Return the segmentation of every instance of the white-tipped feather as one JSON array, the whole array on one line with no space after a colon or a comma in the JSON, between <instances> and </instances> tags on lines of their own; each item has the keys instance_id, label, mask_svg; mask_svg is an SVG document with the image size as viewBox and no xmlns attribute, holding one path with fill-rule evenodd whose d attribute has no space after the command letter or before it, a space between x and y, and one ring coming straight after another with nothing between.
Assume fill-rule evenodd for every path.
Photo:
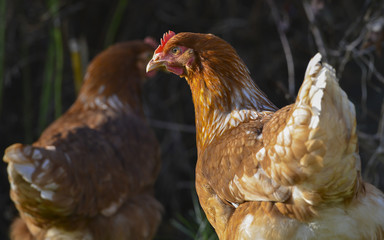
<instances>
[{"instance_id":1,"label":"white-tipped feather","mask_svg":"<svg viewBox=\"0 0 384 240\"><path fill-rule=\"evenodd\" d=\"M40 160L42 157L41 151L37 149L36 148L33 152L32 158L36 160Z\"/></svg>"},{"instance_id":2,"label":"white-tipped feather","mask_svg":"<svg viewBox=\"0 0 384 240\"><path fill-rule=\"evenodd\" d=\"M33 164L22 164L14 163L13 166L14 170L20 174L26 181L31 183L32 181L32 175L35 171L36 169Z\"/></svg>"},{"instance_id":3,"label":"white-tipped feather","mask_svg":"<svg viewBox=\"0 0 384 240\"><path fill-rule=\"evenodd\" d=\"M4 156L4 160L9 163L7 169L12 190L17 190L17 175L20 175L25 181L29 183L32 188L40 192L41 198L47 200L53 201L54 191L59 188L59 184L54 182L49 183L42 186L41 181L46 177L46 172L51 168L51 164L49 159L44 157L43 153L39 149L35 149L31 146L14 145L14 148L10 147L6 152ZM46 146L45 149L51 151L55 151L57 147L53 146ZM60 168L56 171L58 175L63 174L63 170L64 169ZM32 177L35 173L38 168L41 172L37 175Z\"/></svg>"}]
</instances>

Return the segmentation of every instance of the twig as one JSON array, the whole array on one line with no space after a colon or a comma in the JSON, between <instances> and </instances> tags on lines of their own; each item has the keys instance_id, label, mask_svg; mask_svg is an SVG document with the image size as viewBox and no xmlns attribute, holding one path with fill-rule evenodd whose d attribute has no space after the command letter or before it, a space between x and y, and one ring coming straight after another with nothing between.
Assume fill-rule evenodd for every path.
<instances>
[{"instance_id":1,"label":"twig","mask_svg":"<svg viewBox=\"0 0 384 240\"><path fill-rule=\"evenodd\" d=\"M351 49L351 51L346 51L343 58L340 62L337 72L338 72L338 77L341 78L342 73L344 70L345 66L353 57L356 61L356 59L360 58L362 62L368 66L373 74L377 77L380 82L384 83L384 76L379 72L377 70L373 64L363 57L363 56L368 55L374 52L375 50L375 46L373 46L363 49L356 49L358 48L352 49L347 46L348 47L343 47L343 49L337 50L330 50L329 53L333 56L341 56L344 49ZM384 46L384 43L381 45Z\"/></svg>"},{"instance_id":2,"label":"twig","mask_svg":"<svg viewBox=\"0 0 384 240\"><path fill-rule=\"evenodd\" d=\"M374 185L378 185L380 178L379 171L374 171L376 167L380 160L379 157L384 155L384 101L382 102L381 113L381 117L379 122L378 129L376 136L377 136L379 140L379 144L375 151L370 158L367 164L366 171L365 169L364 175L367 179L368 178L370 173L374 174Z\"/></svg>"},{"instance_id":3,"label":"twig","mask_svg":"<svg viewBox=\"0 0 384 240\"><path fill-rule=\"evenodd\" d=\"M315 22L315 17L311 9L311 8L310 4L306 1L303 1L303 6L308 19L310 24L310 28L314 37L314 39L318 48L319 52L320 52L324 59L327 59L327 54L326 50L320 31L316 25Z\"/></svg>"},{"instance_id":4,"label":"twig","mask_svg":"<svg viewBox=\"0 0 384 240\"><path fill-rule=\"evenodd\" d=\"M282 27L281 26L281 20L275 3L274 0L266 0L269 5L271 9L272 15L275 22L284 51L287 64L288 74L288 87L290 96L295 96L295 80L294 63L288 39Z\"/></svg>"},{"instance_id":5,"label":"twig","mask_svg":"<svg viewBox=\"0 0 384 240\"><path fill-rule=\"evenodd\" d=\"M360 57L360 58L364 64L366 64L370 70L377 78L380 82L384 83L384 76L378 71L377 70L374 65L375 64L373 64L363 56Z\"/></svg>"},{"instance_id":6,"label":"twig","mask_svg":"<svg viewBox=\"0 0 384 240\"><path fill-rule=\"evenodd\" d=\"M339 41L341 42L340 44L343 52L344 50L345 52L343 59L342 59L338 68L338 77L341 78L341 76L344 70L345 66L348 62L350 60L351 54L351 53L356 51L357 46L363 41L366 31L362 30L359 36L353 41L345 46L345 44L341 44L346 40ZM355 26L355 24L352 24L352 26Z\"/></svg>"},{"instance_id":7,"label":"twig","mask_svg":"<svg viewBox=\"0 0 384 240\"><path fill-rule=\"evenodd\" d=\"M378 129L377 133L378 137L380 140L380 145L384 150L384 101L382 102L381 111L381 117L378 125Z\"/></svg>"},{"instance_id":8,"label":"twig","mask_svg":"<svg viewBox=\"0 0 384 240\"><path fill-rule=\"evenodd\" d=\"M294 95L290 95L289 91L283 83L284 82L278 81L276 81L276 88L281 91L283 92L284 96L287 101L291 102L295 101L295 97Z\"/></svg>"},{"instance_id":9,"label":"twig","mask_svg":"<svg viewBox=\"0 0 384 240\"><path fill-rule=\"evenodd\" d=\"M383 149L379 147L378 147L369 160L365 171L364 172L364 178L373 180L374 181L372 183L377 186L379 182L380 178L378 171L375 171L376 166L378 163L378 157L384 153ZM373 177L369 177L369 174L373 174L374 175L373 179L371 178Z\"/></svg>"},{"instance_id":10,"label":"twig","mask_svg":"<svg viewBox=\"0 0 384 240\"><path fill-rule=\"evenodd\" d=\"M357 130L357 135L358 133L359 138L363 139L363 141L373 140L377 140L378 139L377 134L369 134L362 131Z\"/></svg>"},{"instance_id":11,"label":"twig","mask_svg":"<svg viewBox=\"0 0 384 240\"><path fill-rule=\"evenodd\" d=\"M362 93L361 100L361 104L363 115L365 118L367 114L367 104L366 106L367 100L367 82L368 70L360 59L359 57L357 60L356 58L356 62L361 69L362 73L361 82L361 89L362 87L361 95Z\"/></svg>"}]
</instances>

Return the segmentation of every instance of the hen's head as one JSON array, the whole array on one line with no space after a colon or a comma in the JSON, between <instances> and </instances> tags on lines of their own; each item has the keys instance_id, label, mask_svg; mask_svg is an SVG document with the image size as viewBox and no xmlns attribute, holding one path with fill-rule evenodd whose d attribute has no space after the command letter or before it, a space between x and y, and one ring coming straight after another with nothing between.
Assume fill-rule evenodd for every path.
<instances>
[{"instance_id":1,"label":"hen's head","mask_svg":"<svg viewBox=\"0 0 384 240\"><path fill-rule=\"evenodd\" d=\"M224 40L212 34L206 34L185 32L177 34L171 31L164 34L163 39L161 39L161 43L156 50L152 59L147 66L147 73L156 69L164 69L182 77L191 77L191 74L201 71L206 67L209 67L216 72L236 72L237 62L241 62L241 65L244 65L234 49ZM248 71L245 66L246 73Z\"/></svg>"},{"instance_id":2,"label":"hen's head","mask_svg":"<svg viewBox=\"0 0 384 240\"><path fill-rule=\"evenodd\" d=\"M147 77L151 77L154 73L146 74L145 69L147 64L151 58L153 52L157 45L156 41L147 37L144 41L140 40L131 41L114 44L96 56L88 66L86 74L84 78L84 82L79 94L79 99L81 103L91 106L98 106L94 103L103 100L107 101L110 98L117 99L124 104L128 104L132 106L137 105L141 96L141 90L142 84Z\"/></svg>"},{"instance_id":3,"label":"hen's head","mask_svg":"<svg viewBox=\"0 0 384 240\"><path fill-rule=\"evenodd\" d=\"M147 38L143 41L138 40L118 43L111 46L96 56L88 66L81 93L89 95L99 95L100 93L108 96L119 92L123 95L127 88L129 88L133 85L140 85L148 76L152 76L153 74L145 74L145 68L150 59L153 52L157 45L153 39ZM105 91L98 91L101 86Z\"/></svg>"},{"instance_id":4,"label":"hen's head","mask_svg":"<svg viewBox=\"0 0 384 240\"><path fill-rule=\"evenodd\" d=\"M122 83L132 78L138 78L145 79L145 67L149 60L153 51L156 47L153 39L146 38L143 42L138 40L118 43L111 46L99 54L93 59L88 68L87 71L88 76L92 77L92 81L103 82L110 84L119 84L119 79L124 79Z\"/></svg>"},{"instance_id":5,"label":"hen's head","mask_svg":"<svg viewBox=\"0 0 384 240\"><path fill-rule=\"evenodd\" d=\"M185 32L177 34L169 30L163 37L151 60L148 64L146 70L150 72L157 69L162 69L180 76L185 77L191 88L196 110L207 108L212 105L224 111L231 111L231 109L242 109L247 108L273 110L275 109L274 105L269 101L253 81L247 67L231 45L224 40L212 34L206 34Z\"/></svg>"}]
</instances>

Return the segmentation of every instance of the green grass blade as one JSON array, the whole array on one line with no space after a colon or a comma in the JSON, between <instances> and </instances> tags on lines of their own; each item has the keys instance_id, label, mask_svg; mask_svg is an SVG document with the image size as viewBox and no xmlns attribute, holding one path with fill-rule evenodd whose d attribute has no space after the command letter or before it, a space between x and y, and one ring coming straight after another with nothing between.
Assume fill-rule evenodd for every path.
<instances>
[{"instance_id":1,"label":"green grass blade","mask_svg":"<svg viewBox=\"0 0 384 240\"><path fill-rule=\"evenodd\" d=\"M44 71L41 96L40 101L39 119L38 122L38 133L40 134L42 130L46 127L47 124L48 114L49 107L51 102L53 82L52 82L54 70L54 48L53 37L51 37L51 38L48 49L47 54Z\"/></svg>"},{"instance_id":2,"label":"green grass blade","mask_svg":"<svg viewBox=\"0 0 384 240\"><path fill-rule=\"evenodd\" d=\"M32 95L32 89L30 65L26 64L23 69L22 73L23 97L23 115L24 137L24 143L32 143L33 137L33 120L32 122L33 116L33 108L32 104L33 100ZM29 55L28 47L25 41L24 41L21 46L22 52L22 56L25 57Z\"/></svg>"},{"instance_id":3,"label":"green grass blade","mask_svg":"<svg viewBox=\"0 0 384 240\"><path fill-rule=\"evenodd\" d=\"M50 32L50 40L45 64L43 85L42 86L42 91L40 101L40 108L38 126L38 133L40 133L47 125L49 108L51 104L52 92L54 92L54 108L55 118L59 117L62 112L62 104L61 97L62 89L63 67L63 49L62 36L60 26L60 20L58 15L59 3L57 0L49 0L48 3L49 9L53 19L53 26Z\"/></svg>"},{"instance_id":4,"label":"green grass blade","mask_svg":"<svg viewBox=\"0 0 384 240\"><path fill-rule=\"evenodd\" d=\"M111 21L110 25L109 25L105 41L105 45L106 47L112 44L115 40L118 29L120 25L126 8L127 8L128 4L128 0L119 0L114 14Z\"/></svg>"},{"instance_id":5,"label":"green grass blade","mask_svg":"<svg viewBox=\"0 0 384 240\"><path fill-rule=\"evenodd\" d=\"M190 210L188 218L186 218L179 214L176 218L171 220L171 224L177 229L192 239L201 240L217 240L218 238L213 228L208 221L198 201L198 198L196 192L192 192L193 209Z\"/></svg>"},{"instance_id":6,"label":"green grass blade","mask_svg":"<svg viewBox=\"0 0 384 240\"><path fill-rule=\"evenodd\" d=\"M62 112L62 90L63 68L63 46L61 30L59 26L55 26L53 30L53 33L55 45L55 66L56 64L55 73L54 89L55 95L54 99L55 105L55 118L57 118L61 116Z\"/></svg>"},{"instance_id":7,"label":"green grass blade","mask_svg":"<svg viewBox=\"0 0 384 240\"><path fill-rule=\"evenodd\" d=\"M182 232L186 235L193 239L195 235L193 231L188 227L186 226L185 222L189 223L188 222L186 219L184 219L178 218L178 220L174 220L174 219L171 220L171 224L177 229Z\"/></svg>"},{"instance_id":8,"label":"green grass blade","mask_svg":"<svg viewBox=\"0 0 384 240\"><path fill-rule=\"evenodd\" d=\"M62 102L61 100L63 72L63 46L62 35L60 26L59 5L59 0L49 0L49 7L53 20L53 28L52 30L53 34L53 38L55 49L55 58L54 63L55 61L54 90L54 95L55 115L55 119L62 115Z\"/></svg>"}]
</instances>

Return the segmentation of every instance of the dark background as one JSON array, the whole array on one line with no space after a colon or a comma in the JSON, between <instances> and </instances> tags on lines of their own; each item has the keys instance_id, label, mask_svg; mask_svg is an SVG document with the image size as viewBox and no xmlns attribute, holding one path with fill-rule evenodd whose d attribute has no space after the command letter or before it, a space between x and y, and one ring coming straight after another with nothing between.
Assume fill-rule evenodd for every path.
<instances>
[{"instance_id":1,"label":"dark background","mask_svg":"<svg viewBox=\"0 0 384 240\"><path fill-rule=\"evenodd\" d=\"M11 0L0 0L0 153L13 142L30 143L36 140L43 129L72 104L76 96L69 43L71 38L79 43L84 66L98 53L115 42L154 36L157 41L168 30L179 32L187 31L216 34L230 43L238 52L249 68L253 79L277 106L281 107L293 102L303 78L308 61L319 50L336 69L340 78L340 84L356 107L360 149L364 178L384 190L383 162L384 148L383 92L384 88L384 61L382 48L384 37L384 0L335 1L317 0L300 1L288 0L239 1L233 0L222 1L216 0L147 0L139 1L117 0ZM196 159L193 106L189 87L185 81L171 74L160 73L144 85L145 111L162 147L163 167L158 180L156 194L166 210L156 239L208 239L210 229L205 226L206 222L196 201L194 186L194 170ZM9 197L9 187L5 164L0 162L0 239L7 239L8 226L17 213Z\"/></svg>"}]
</instances>

